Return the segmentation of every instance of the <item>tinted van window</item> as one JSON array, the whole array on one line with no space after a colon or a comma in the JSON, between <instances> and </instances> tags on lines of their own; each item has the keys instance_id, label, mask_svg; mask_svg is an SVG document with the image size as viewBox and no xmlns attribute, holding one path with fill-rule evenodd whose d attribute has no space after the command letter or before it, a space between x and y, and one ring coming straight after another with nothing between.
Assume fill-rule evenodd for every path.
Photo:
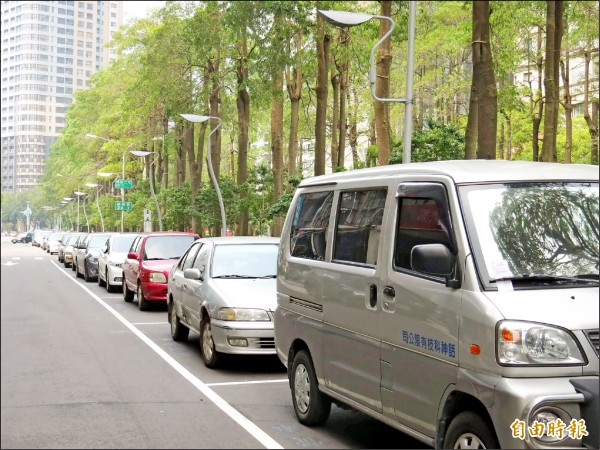
<instances>
[{"instance_id":1,"label":"tinted van window","mask_svg":"<svg viewBox=\"0 0 600 450\"><path fill-rule=\"evenodd\" d=\"M329 218L332 204L333 192L321 192L300 195L296 207L291 228L290 243L291 255L296 257L319 260L323 260L325 255L326 241L326 232L329 222Z\"/></svg>"}]
</instances>

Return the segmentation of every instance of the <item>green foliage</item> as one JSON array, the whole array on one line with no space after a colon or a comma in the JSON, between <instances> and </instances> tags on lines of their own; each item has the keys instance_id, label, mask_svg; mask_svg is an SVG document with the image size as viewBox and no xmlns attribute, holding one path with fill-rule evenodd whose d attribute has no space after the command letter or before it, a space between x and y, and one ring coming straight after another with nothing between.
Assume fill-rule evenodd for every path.
<instances>
[{"instance_id":1,"label":"green foliage","mask_svg":"<svg viewBox=\"0 0 600 450\"><path fill-rule=\"evenodd\" d=\"M411 151L411 162L418 162L464 159L464 137L456 124L444 124L433 119L426 119L426 127L422 130L418 130L413 133ZM392 145L393 150L390 159L390 164L402 163L402 142L397 142Z\"/></svg>"}]
</instances>

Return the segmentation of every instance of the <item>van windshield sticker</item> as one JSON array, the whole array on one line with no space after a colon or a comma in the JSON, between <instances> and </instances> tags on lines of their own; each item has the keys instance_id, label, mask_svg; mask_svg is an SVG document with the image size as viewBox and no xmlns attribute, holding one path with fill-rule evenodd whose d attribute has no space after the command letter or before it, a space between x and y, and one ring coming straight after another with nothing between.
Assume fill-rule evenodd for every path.
<instances>
[{"instance_id":1,"label":"van windshield sticker","mask_svg":"<svg viewBox=\"0 0 600 450\"><path fill-rule=\"evenodd\" d=\"M512 273L510 270L507 260L492 261L492 273L494 278L501 278L512 277Z\"/></svg>"},{"instance_id":2,"label":"van windshield sticker","mask_svg":"<svg viewBox=\"0 0 600 450\"><path fill-rule=\"evenodd\" d=\"M415 333L409 332L403 329L402 334L402 339L404 343L414 347L426 350L448 356L452 358L456 358L456 351L455 344L428 337Z\"/></svg>"}]
</instances>

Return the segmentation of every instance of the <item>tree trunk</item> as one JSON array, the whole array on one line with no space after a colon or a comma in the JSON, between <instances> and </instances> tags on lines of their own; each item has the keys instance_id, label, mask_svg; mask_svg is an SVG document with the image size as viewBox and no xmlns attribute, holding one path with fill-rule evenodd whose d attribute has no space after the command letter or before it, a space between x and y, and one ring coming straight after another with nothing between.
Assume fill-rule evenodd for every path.
<instances>
[{"instance_id":1,"label":"tree trunk","mask_svg":"<svg viewBox=\"0 0 600 450\"><path fill-rule=\"evenodd\" d=\"M539 140L539 132L543 115L545 99L542 93L542 81L543 59L541 51L542 45L542 31L541 27L538 27L537 50L537 58L538 88L533 106L534 110L532 121L532 161L540 161ZM537 104L537 112L535 109Z\"/></svg>"},{"instance_id":2,"label":"tree trunk","mask_svg":"<svg viewBox=\"0 0 600 450\"><path fill-rule=\"evenodd\" d=\"M379 165L387 165L389 161L391 149L391 133L389 115L389 104L385 102L374 101L376 137L377 135L378 159ZM390 96L390 73L392 56L391 55L391 39L386 39L377 50L376 72L377 74L375 86L375 91L378 98L386 98ZM380 15L390 17L392 1L388 0L382 0L380 3ZM381 39L389 29L389 21L380 21L379 35Z\"/></svg>"},{"instance_id":3,"label":"tree trunk","mask_svg":"<svg viewBox=\"0 0 600 450\"><path fill-rule=\"evenodd\" d=\"M248 152L249 138L250 100L249 94L246 85L248 78L248 71L247 62L249 54L248 52L246 34L244 30L242 39L237 44L238 55L237 64L237 82L238 88L237 95L238 131L238 163L237 184L241 187L240 194L241 206L237 234L243 236L248 235L249 217L248 208L244 201L248 196L245 186L248 176L247 156Z\"/></svg>"},{"instance_id":4,"label":"tree trunk","mask_svg":"<svg viewBox=\"0 0 600 450\"><path fill-rule=\"evenodd\" d=\"M339 97L340 101L339 106L339 114L338 121L339 125L338 138L339 139L336 170L344 170L345 164L346 131L347 125L347 120L346 103L348 90L349 78L348 50L349 38L349 34L347 29L342 29L340 34L341 42L341 46L343 50L343 58L340 67L340 93Z\"/></svg>"},{"instance_id":5,"label":"tree trunk","mask_svg":"<svg viewBox=\"0 0 600 450\"><path fill-rule=\"evenodd\" d=\"M317 60L316 94L317 100L316 109L315 132L315 152L314 175L321 175L325 173L326 132L327 108L328 86L328 76L329 44L330 38L325 33L323 19L317 15L317 29L316 38ZM321 8L321 2L317 2L317 9Z\"/></svg>"},{"instance_id":6,"label":"tree trunk","mask_svg":"<svg viewBox=\"0 0 600 450\"><path fill-rule=\"evenodd\" d=\"M569 50L567 47L565 54L565 60L560 62L560 66L563 83L563 100L562 104L565 112L565 125L566 129L565 152L565 163L571 163L572 161L571 155L572 151L572 114L573 110L572 99L570 92L570 80L569 73L570 69Z\"/></svg>"},{"instance_id":7,"label":"tree trunk","mask_svg":"<svg viewBox=\"0 0 600 450\"><path fill-rule=\"evenodd\" d=\"M559 68L560 54L563 26L563 0L558 0L554 1L548 0L547 5L546 28L546 38L545 61L544 80L546 111L544 117L544 126L542 150L542 161L551 162L557 162L557 157L556 138L557 134L559 101Z\"/></svg>"},{"instance_id":8,"label":"tree trunk","mask_svg":"<svg viewBox=\"0 0 600 450\"><path fill-rule=\"evenodd\" d=\"M175 150L176 162L175 160L176 168L176 186L180 186L185 180L185 159L183 151L183 142L182 144L183 136L183 125L180 120L176 120L174 132L174 138Z\"/></svg>"},{"instance_id":9,"label":"tree trunk","mask_svg":"<svg viewBox=\"0 0 600 450\"><path fill-rule=\"evenodd\" d=\"M477 154L477 141L478 119L478 98L475 78L473 76L472 82L467 123L465 134L465 159L475 159Z\"/></svg>"},{"instance_id":10,"label":"tree trunk","mask_svg":"<svg viewBox=\"0 0 600 450\"><path fill-rule=\"evenodd\" d=\"M490 41L490 30L489 23L490 11L489 0L478 0L473 2L473 75L477 88L478 105L477 110L477 159L496 159L497 110L497 94L496 83L493 68Z\"/></svg>"},{"instance_id":11,"label":"tree trunk","mask_svg":"<svg viewBox=\"0 0 600 450\"><path fill-rule=\"evenodd\" d=\"M359 161L358 152L358 133L357 126L358 108L358 104L355 85L352 82L352 90L348 89L347 93L348 97L348 107L350 112L349 117L349 144L351 148L353 165L353 168L357 168L357 165ZM351 92L354 99L351 103Z\"/></svg>"},{"instance_id":12,"label":"tree trunk","mask_svg":"<svg viewBox=\"0 0 600 450\"><path fill-rule=\"evenodd\" d=\"M299 31L294 38L296 45L296 62L291 72L286 67L286 86L290 102L290 131L288 145L288 175L292 177L297 175L298 142L299 103L301 98L303 74L300 65L302 50L302 35Z\"/></svg>"},{"instance_id":13,"label":"tree trunk","mask_svg":"<svg viewBox=\"0 0 600 450\"><path fill-rule=\"evenodd\" d=\"M598 119L599 115L598 112L599 108L598 97L595 97L592 101L592 112L591 117L589 111L589 89L590 81L589 66L591 59L591 51L587 49L584 53L585 60L584 77L584 99L583 104L584 116L591 138L590 163L597 166L599 162L598 155Z\"/></svg>"},{"instance_id":14,"label":"tree trunk","mask_svg":"<svg viewBox=\"0 0 600 450\"><path fill-rule=\"evenodd\" d=\"M283 153L282 149L283 131L283 78L284 76L283 69L274 69L272 76L272 92L271 115L271 146L274 183L273 191L276 201L283 193ZM273 220L273 225L271 231L271 236L280 236L283 219L279 216L275 216Z\"/></svg>"},{"instance_id":15,"label":"tree trunk","mask_svg":"<svg viewBox=\"0 0 600 450\"><path fill-rule=\"evenodd\" d=\"M331 128L331 140L330 144L331 162L331 168L332 172L336 172L338 145L338 138L337 138L339 114L339 101L340 91L339 87L340 83L340 75L337 70L336 66L332 64L332 71L336 71L331 77L332 92L333 102Z\"/></svg>"}]
</instances>

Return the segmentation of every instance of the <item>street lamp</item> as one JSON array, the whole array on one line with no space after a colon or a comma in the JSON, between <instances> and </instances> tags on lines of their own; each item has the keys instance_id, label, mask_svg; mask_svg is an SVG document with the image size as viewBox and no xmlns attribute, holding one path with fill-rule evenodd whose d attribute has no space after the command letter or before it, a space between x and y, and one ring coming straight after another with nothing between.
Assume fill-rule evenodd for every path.
<instances>
[{"instance_id":1,"label":"street lamp","mask_svg":"<svg viewBox=\"0 0 600 450\"><path fill-rule=\"evenodd\" d=\"M96 183L86 183L86 186L91 187L95 187L97 188L96 193L96 198L97 208L100 216L102 232L104 232L104 223L102 214L101 209L99 203L99 191L104 187Z\"/></svg>"},{"instance_id":2,"label":"street lamp","mask_svg":"<svg viewBox=\"0 0 600 450\"><path fill-rule=\"evenodd\" d=\"M77 197L77 232L81 231L80 230L80 197L85 194L84 192L76 191L74 193ZM88 232L89 230L89 222L88 224Z\"/></svg>"},{"instance_id":3,"label":"street lamp","mask_svg":"<svg viewBox=\"0 0 600 450\"><path fill-rule=\"evenodd\" d=\"M371 50L370 57L370 63L369 78L371 86L371 94L374 99L381 102L396 102L406 104L405 114L403 152L403 163L411 163L411 155L412 119L413 100L414 42L416 12L416 0L409 2L409 17L408 50L406 84L406 93L404 98L378 98L375 91L376 76L375 61L375 51L392 33L395 26L395 22L391 17L358 13L343 11L319 10L318 13L325 21L336 26L345 28L359 25L373 18L385 20L389 21L391 25L388 31L375 45Z\"/></svg>"},{"instance_id":4,"label":"street lamp","mask_svg":"<svg viewBox=\"0 0 600 450\"><path fill-rule=\"evenodd\" d=\"M156 209L159 223L159 231L163 231L163 227L161 213L157 199L154 187L154 177L152 167L156 160L156 158L150 162L149 169L150 186ZM157 154L157 152L153 152L140 150L131 150L130 152L135 156L140 157L144 159L151 154Z\"/></svg>"},{"instance_id":5,"label":"street lamp","mask_svg":"<svg viewBox=\"0 0 600 450\"><path fill-rule=\"evenodd\" d=\"M112 142L112 140L110 139L99 136L89 133L84 136L87 138L101 139L107 142ZM123 152L122 157L122 179L125 180L125 152ZM121 209L121 232L124 232L124 211L125 210ZM121 206L124 202L124 195L125 191L124 188L121 188Z\"/></svg>"},{"instance_id":6,"label":"street lamp","mask_svg":"<svg viewBox=\"0 0 600 450\"><path fill-rule=\"evenodd\" d=\"M214 174L211 157L211 135L221 126L222 122L220 118L213 116L205 116L193 114L179 114L185 119L194 123L202 123L210 119L216 119L220 123L209 133L208 140L208 165L209 173L217 194L221 213L222 225L222 235L227 236L226 214L220 189L218 183Z\"/></svg>"}]
</instances>

